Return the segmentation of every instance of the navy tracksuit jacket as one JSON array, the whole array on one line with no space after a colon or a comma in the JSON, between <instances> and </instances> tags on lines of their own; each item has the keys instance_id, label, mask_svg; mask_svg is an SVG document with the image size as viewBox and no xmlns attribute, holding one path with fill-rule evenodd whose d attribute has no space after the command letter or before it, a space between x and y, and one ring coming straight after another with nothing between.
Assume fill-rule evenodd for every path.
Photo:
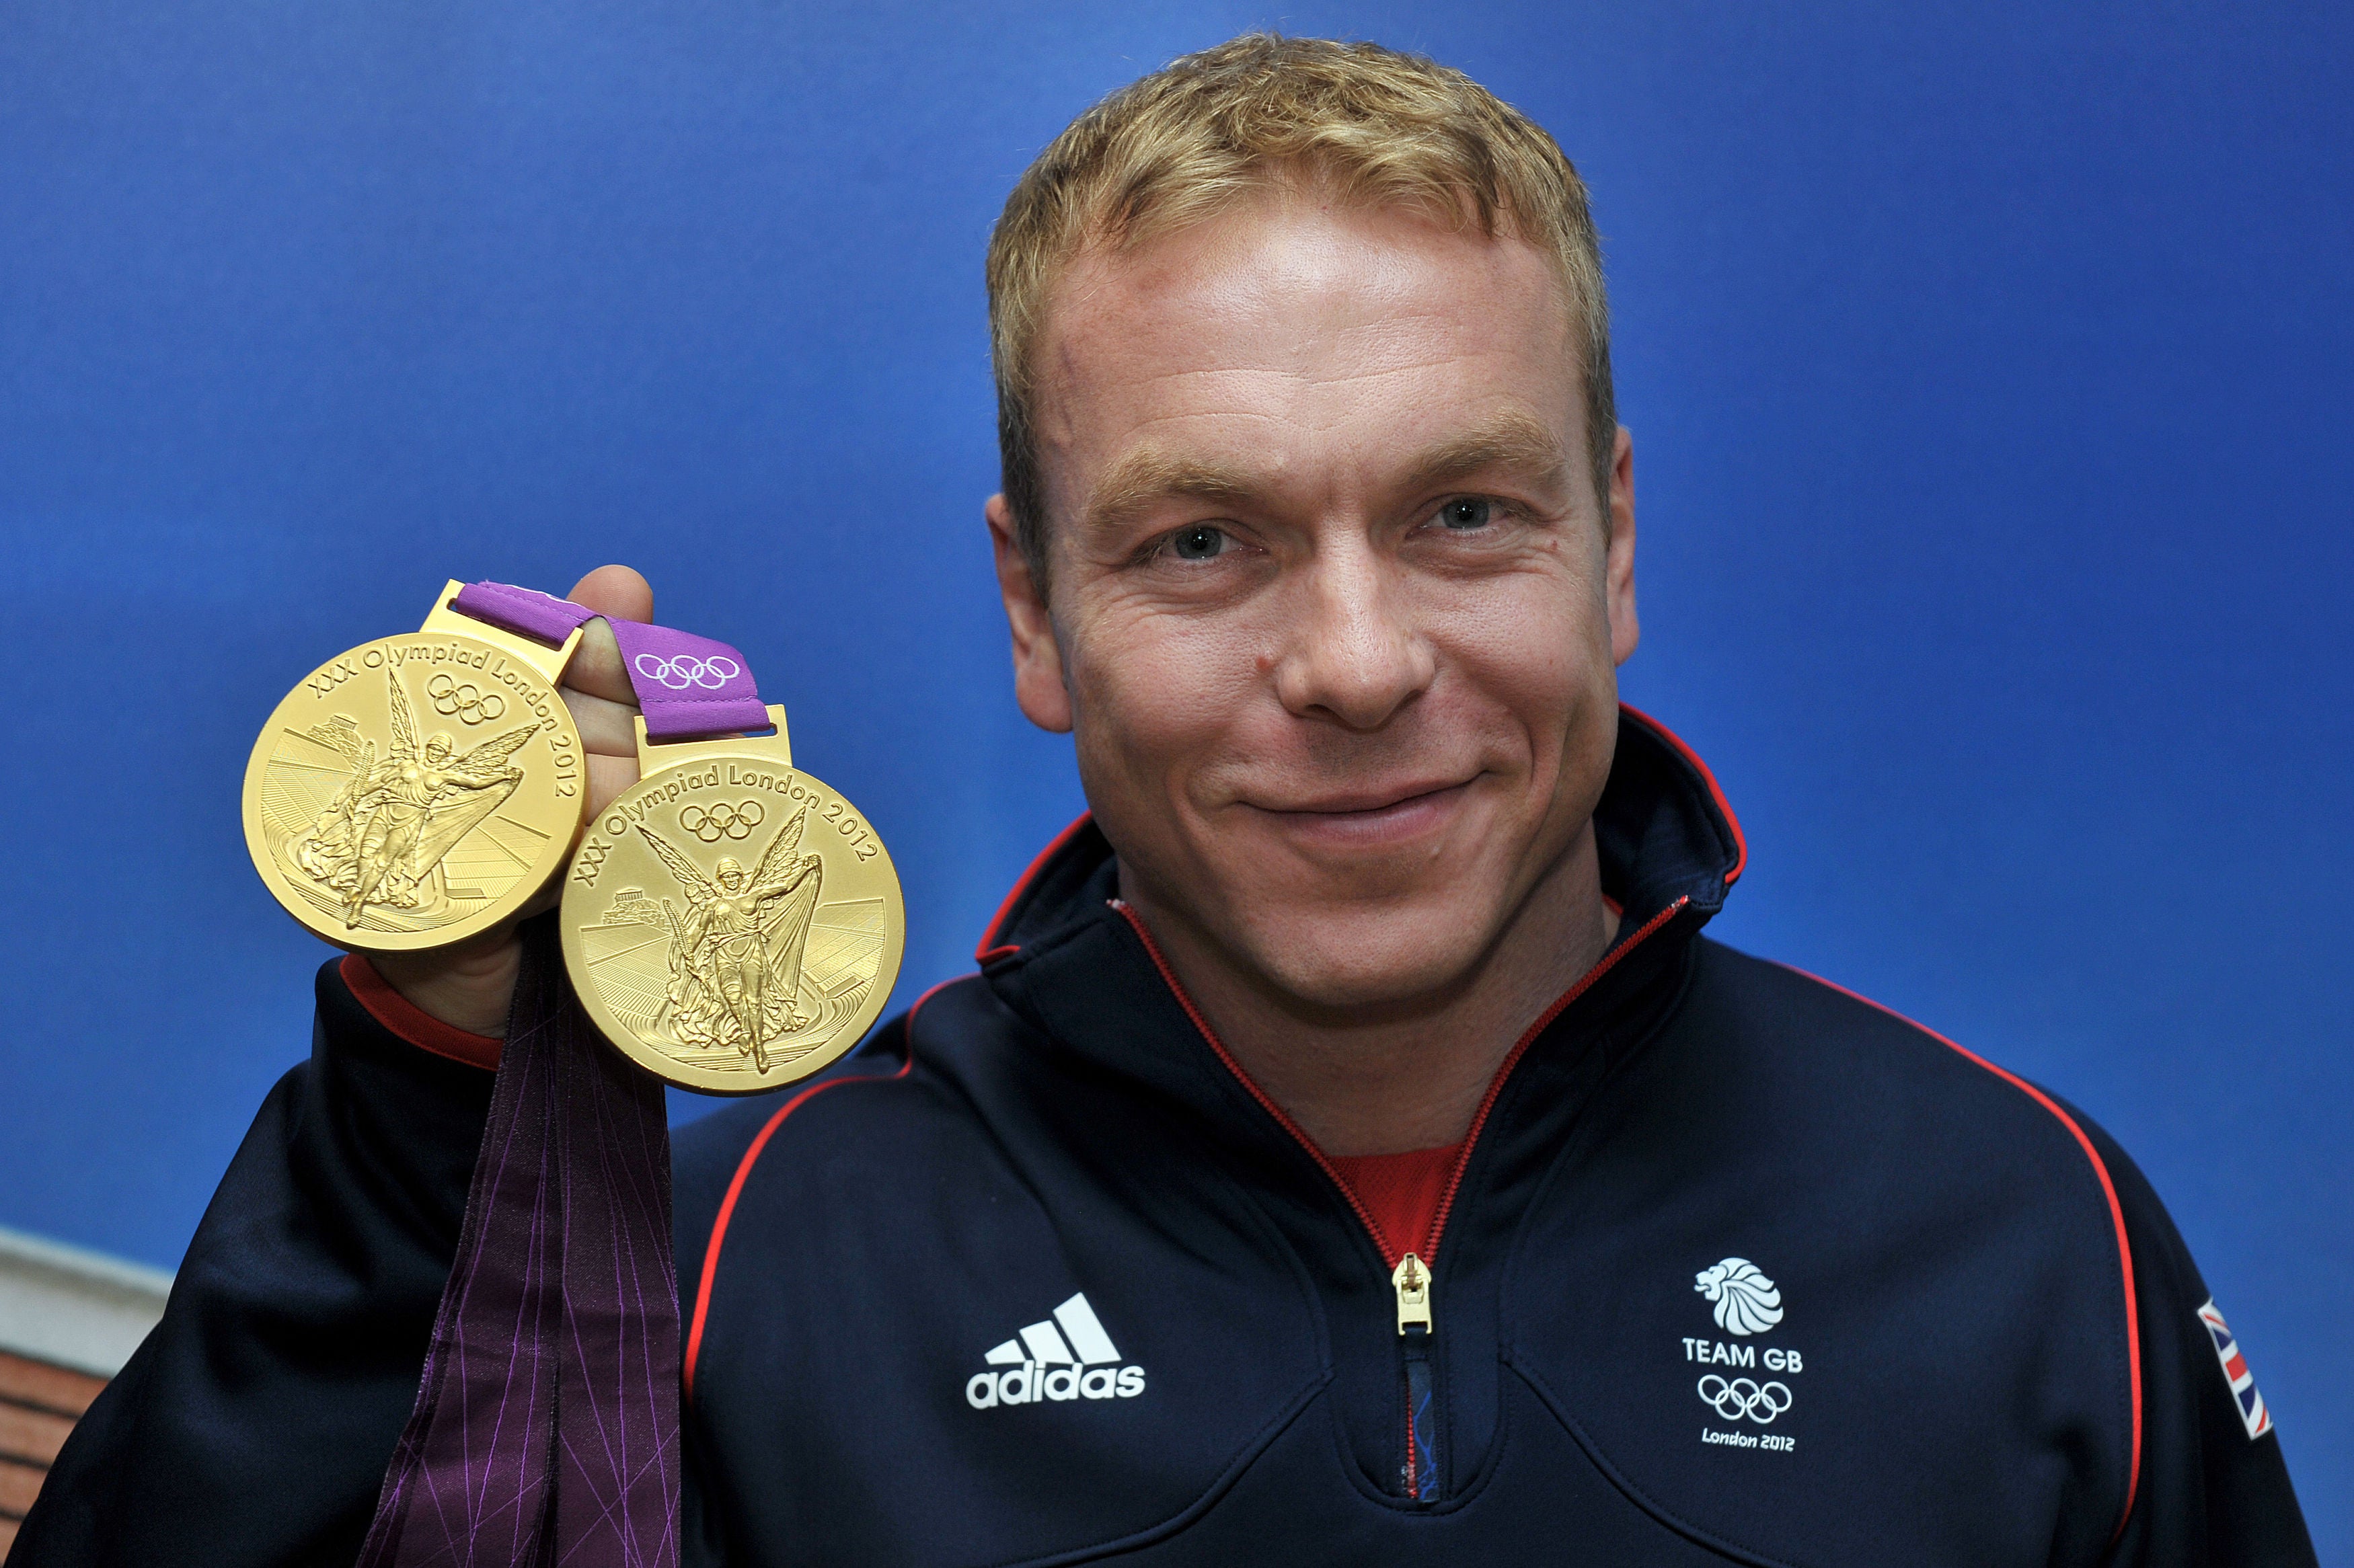
<instances>
[{"instance_id":1,"label":"navy tracksuit jacket","mask_svg":"<svg viewBox=\"0 0 2354 1568\"><path fill-rule=\"evenodd\" d=\"M1483 1105L1430 1255L1429 1330L1403 1334L1393 1266L1319 1155L1227 1061L1114 894L1109 846L1084 821L1039 859L984 940L981 973L941 987L816 1085L722 1110L677 1135L676 1235L687 1341L687 1564L1357 1563L2290 1565L2313 1560L2270 1420L2160 1203L2118 1148L2071 1107L1868 1001L1700 937L1741 865L1739 832L1702 768L1667 734L1630 713L1596 823L1606 892L1625 907L1617 946L1524 1040ZM410 1400L459 1225L491 1076L401 1043L357 1004L330 966L322 971L314 1054L272 1093L199 1229L161 1326L81 1423L27 1523L11 1568L351 1563Z\"/></svg>"}]
</instances>

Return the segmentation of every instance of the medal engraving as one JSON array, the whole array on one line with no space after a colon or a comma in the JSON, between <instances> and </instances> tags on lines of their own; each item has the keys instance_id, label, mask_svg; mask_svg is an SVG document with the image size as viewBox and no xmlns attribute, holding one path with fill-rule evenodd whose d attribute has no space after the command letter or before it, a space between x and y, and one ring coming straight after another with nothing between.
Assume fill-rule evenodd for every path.
<instances>
[{"instance_id":1,"label":"medal engraving","mask_svg":"<svg viewBox=\"0 0 2354 1568\"><path fill-rule=\"evenodd\" d=\"M650 774L591 823L566 882L561 924L566 958L583 1003L614 1044L646 1069L684 1086L721 1094L758 1092L813 1073L854 1046L879 1015L896 980L904 947L904 911L896 871L877 835L835 790L790 765L779 709L779 737L640 748Z\"/></svg>"},{"instance_id":2,"label":"medal engraving","mask_svg":"<svg viewBox=\"0 0 2354 1568\"><path fill-rule=\"evenodd\" d=\"M342 713L293 737L338 751L353 767L348 779L306 834L290 843L289 869L307 876L312 888L333 893L341 902L344 926L355 929L370 906L381 911L447 910L452 901L441 863L461 839L493 817L525 777L510 758L538 729L535 723L514 727L460 754L451 735L438 732L420 743L415 717L397 674L387 672L391 721L391 754L379 761L375 741L364 736L355 720ZM503 868L493 868L472 881L494 881ZM488 844L499 842L494 829L483 836Z\"/></svg>"},{"instance_id":3,"label":"medal engraving","mask_svg":"<svg viewBox=\"0 0 2354 1568\"><path fill-rule=\"evenodd\" d=\"M313 932L342 947L410 951L463 940L514 915L557 874L578 833L584 793L580 740L543 663L557 659L553 650L506 648L499 632L461 632L435 629L369 642L320 666L281 702L256 744L247 771L244 827L256 866L278 900Z\"/></svg>"}]
</instances>

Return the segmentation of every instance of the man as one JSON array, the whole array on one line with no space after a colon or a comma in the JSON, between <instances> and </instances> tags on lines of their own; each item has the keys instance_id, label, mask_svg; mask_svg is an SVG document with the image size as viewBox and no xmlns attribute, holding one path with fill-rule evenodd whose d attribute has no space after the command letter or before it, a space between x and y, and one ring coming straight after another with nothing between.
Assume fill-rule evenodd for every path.
<instances>
[{"instance_id":1,"label":"man","mask_svg":"<svg viewBox=\"0 0 2354 1568\"><path fill-rule=\"evenodd\" d=\"M2058 1100L1866 1001L1700 937L1743 865L1741 833L1705 768L1663 728L1617 705L1615 669L1637 646L1631 441L1613 416L1601 276L1583 187L1546 134L1459 75L1377 48L1251 37L1177 63L1088 111L1044 153L1012 196L989 256L1006 490L987 507L1024 713L1074 737L1091 812L1039 856L980 943L981 972L938 988L818 1086L695 1123L676 1153L692 1563L1447 1562L2187 1564L2312 1561L2274 1436L2179 1237L2122 1152ZM314 1055L275 1091L191 1249L168 1319L69 1447L20 1550L48 1563L350 1561L408 1402L457 1229L516 957L504 936L465 953L327 966ZM607 636L572 677L602 800L627 777L626 687ZM607 614L649 615L643 581L610 567L574 590Z\"/></svg>"}]
</instances>

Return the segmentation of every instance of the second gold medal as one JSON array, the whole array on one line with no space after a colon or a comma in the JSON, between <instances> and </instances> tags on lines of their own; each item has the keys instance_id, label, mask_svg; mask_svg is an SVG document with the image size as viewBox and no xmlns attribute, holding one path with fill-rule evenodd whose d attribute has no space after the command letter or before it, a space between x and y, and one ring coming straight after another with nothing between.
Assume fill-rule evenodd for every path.
<instances>
[{"instance_id":1,"label":"second gold medal","mask_svg":"<svg viewBox=\"0 0 2354 1568\"><path fill-rule=\"evenodd\" d=\"M566 961L584 1006L615 1045L647 1070L680 1086L716 1095L762 1092L816 1072L854 1047L882 1012L904 955L904 908L895 866L875 831L837 791L792 765L784 709L768 707L775 735L652 746L639 721L640 779L592 822L565 884L560 922Z\"/></svg>"}]
</instances>

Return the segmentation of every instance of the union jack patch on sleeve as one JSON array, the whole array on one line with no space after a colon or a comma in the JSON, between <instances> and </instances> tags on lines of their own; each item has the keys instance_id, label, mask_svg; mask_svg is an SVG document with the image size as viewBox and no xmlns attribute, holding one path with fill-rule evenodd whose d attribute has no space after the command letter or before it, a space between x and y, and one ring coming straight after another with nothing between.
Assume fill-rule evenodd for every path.
<instances>
[{"instance_id":1,"label":"union jack patch on sleeve","mask_svg":"<svg viewBox=\"0 0 2354 1568\"><path fill-rule=\"evenodd\" d=\"M2252 1441L2273 1429L2270 1415L2242 1351L2211 1297L2197 1312L2213 1344L2223 1374L2237 1404L2248 1436Z\"/></svg>"}]
</instances>

